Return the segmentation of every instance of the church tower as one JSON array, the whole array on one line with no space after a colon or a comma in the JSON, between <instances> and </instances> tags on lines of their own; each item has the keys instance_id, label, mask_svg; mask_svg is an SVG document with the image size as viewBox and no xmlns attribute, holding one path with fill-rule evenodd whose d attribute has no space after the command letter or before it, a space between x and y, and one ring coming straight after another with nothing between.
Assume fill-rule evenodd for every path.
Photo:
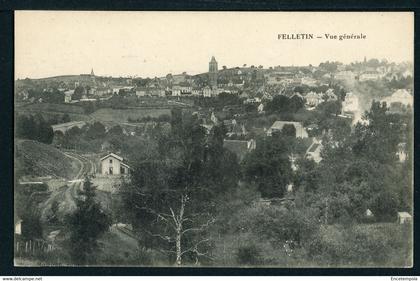
<instances>
[{"instance_id":1,"label":"church tower","mask_svg":"<svg viewBox=\"0 0 420 281\"><path fill-rule=\"evenodd\" d=\"M95 73L94 75L93 67L91 70L91 75L90 73L91 79L93 84L96 84Z\"/></svg>"},{"instance_id":2,"label":"church tower","mask_svg":"<svg viewBox=\"0 0 420 281\"><path fill-rule=\"evenodd\" d=\"M217 61L216 61L214 56L212 56L211 60L209 63L209 71L210 85L213 89L217 88L218 67Z\"/></svg>"}]
</instances>

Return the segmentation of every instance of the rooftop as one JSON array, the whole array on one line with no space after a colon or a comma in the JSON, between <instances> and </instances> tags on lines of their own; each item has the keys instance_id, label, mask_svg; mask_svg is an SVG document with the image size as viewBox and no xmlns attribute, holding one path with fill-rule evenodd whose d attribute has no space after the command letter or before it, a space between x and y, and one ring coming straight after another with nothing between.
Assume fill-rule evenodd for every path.
<instances>
[{"instance_id":1,"label":"rooftop","mask_svg":"<svg viewBox=\"0 0 420 281\"><path fill-rule=\"evenodd\" d=\"M271 127L272 129L276 129L280 130L282 129L284 125L288 124L293 125L294 125L296 129L298 127L302 127L302 126L301 122L289 121L275 121Z\"/></svg>"},{"instance_id":2,"label":"rooftop","mask_svg":"<svg viewBox=\"0 0 420 281\"><path fill-rule=\"evenodd\" d=\"M398 212L398 216L401 217L403 217L408 218L412 216L407 212Z\"/></svg>"},{"instance_id":3,"label":"rooftop","mask_svg":"<svg viewBox=\"0 0 420 281\"><path fill-rule=\"evenodd\" d=\"M115 158L121 161L123 161L123 158L122 157L117 155L113 153L109 153L109 154L101 158L100 161L104 161L103 160L108 158L111 157Z\"/></svg>"}]
</instances>

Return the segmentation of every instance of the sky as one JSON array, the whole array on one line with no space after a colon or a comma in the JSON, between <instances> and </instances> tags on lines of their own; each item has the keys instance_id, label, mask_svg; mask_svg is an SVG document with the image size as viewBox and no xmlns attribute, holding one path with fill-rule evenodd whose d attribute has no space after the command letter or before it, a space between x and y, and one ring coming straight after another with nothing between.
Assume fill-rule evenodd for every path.
<instances>
[{"instance_id":1,"label":"sky","mask_svg":"<svg viewBox=\"0 0 420 281\"><path fill-rule=\"evenodd\" d=\"M206 72L211 56L215 56L220 68L224 65L228 67L242 66L243 64L268 67L279 65L316 65L324 61L339 61L345 63L373 58L384 59L393 62L413 61L414 51L414 13L404 12L393 13L361 12L337 12L333 13L319 12L161 12L23 11L16 11L15 16L15 78L38 78L62 75L76 75L90 72L92 68L97 76L117 76L160 77L169 73L176 74L185 71L190 74ZM311 33L324 38L311 40L278 40L278 34L291 34L294 33ZM366 34L366 39L356 40L342 40L324 39L326 34L353 34Z\"/></svg>"}]
</instances>

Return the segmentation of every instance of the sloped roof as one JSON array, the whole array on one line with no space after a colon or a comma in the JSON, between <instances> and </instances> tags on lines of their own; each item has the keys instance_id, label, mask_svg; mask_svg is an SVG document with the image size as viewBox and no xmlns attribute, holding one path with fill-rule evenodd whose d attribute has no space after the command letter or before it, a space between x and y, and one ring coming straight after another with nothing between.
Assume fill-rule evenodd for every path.
<instances>
[{"instance_id":1,"label":"sloped roof","mask_svg":"<svg viewBox=\"0 0 420 281\"><path fill-rule=\"evenodd\" d=\"M130 166L122 162L120 163L123 167L124 166L128 168L130 168Z\"/></svg>"},{"instance_id":2,"label":"sloped roof","mask_svg":"<svg viewBox=\"0 0 420 281\"><path fill-rule=\"evenodd\" d=\"M123 161L123 158L122 157L117 155L113 153L109 153L109 154L101 158L100 161L102 161L107 158L112 157L113 157L119 160L119 161Z\"/></svg>"},{"instance_id":3,"label":"sloped roof","mask_svg":"<svg viewBox=\"0 0 420 281\"><path fill-rule=\"evenodd\" d=\"M409 218L412 216L407 212L398 212L398 216L401 217Z\"/></svg>"},{"instance_id":4,"label":"sloped roof","mask_svg":"<svg viewBox=\"0 0 420 281\"><path fill-rule=\"evenodd\" d=\"M283 130L284 125L288 124L289 125L294 125L296 129L299 129L303 127L301 123L300 122L288 121L275 121L271 127L271 129Z\"/></svg>"}]
</instances>

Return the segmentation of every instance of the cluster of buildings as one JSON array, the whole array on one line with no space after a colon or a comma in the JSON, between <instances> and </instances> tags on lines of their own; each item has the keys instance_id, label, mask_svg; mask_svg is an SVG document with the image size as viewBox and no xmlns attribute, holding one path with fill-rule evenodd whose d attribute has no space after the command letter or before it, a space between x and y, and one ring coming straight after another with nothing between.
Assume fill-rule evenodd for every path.
<instances>
[{"instance_id":1,"label":"cluster of buildings","mask_svg":"<svg viewBox=\"0 0 420 281\"><path fill-rule=\"evenodd\" d=\"M394 79L413 77L413 73L409 66L379 63L375 68L366 61L359 63L348 65L337 64L335 71L328 69L321 65L316 67L311 65L305 67L279 66L266 68L250 66L227 68L223 66L221 70L214 55L209 62L207 72L195 75L189 75L185 72L180 74L169 74L163 77L156 77L151 79L99 77L95 75L93 70L88 74L83 74L69 78L64 75L61 82L59 78L56 79L58 90L64 93L64 102L68 103L82 101L107 99L116 94L122 93L139 97L149 96L156 97L173 97L192 96L215 97L222 93L236 94L243 99L251 99L257 97L263 99L271 99L276 95L288 92L295 87L308 87L312 89L305 96L307 107L315 107L324 100L326 94L328 100L338 99L331 90L322 93L312 90L319 87L327 87L334 81L340 81L346 84L353 84L357 82L374 81L384 79L390 81ZM22 99L27 99L28 92L22 91Z\"/></svg>"}]
</instances>

